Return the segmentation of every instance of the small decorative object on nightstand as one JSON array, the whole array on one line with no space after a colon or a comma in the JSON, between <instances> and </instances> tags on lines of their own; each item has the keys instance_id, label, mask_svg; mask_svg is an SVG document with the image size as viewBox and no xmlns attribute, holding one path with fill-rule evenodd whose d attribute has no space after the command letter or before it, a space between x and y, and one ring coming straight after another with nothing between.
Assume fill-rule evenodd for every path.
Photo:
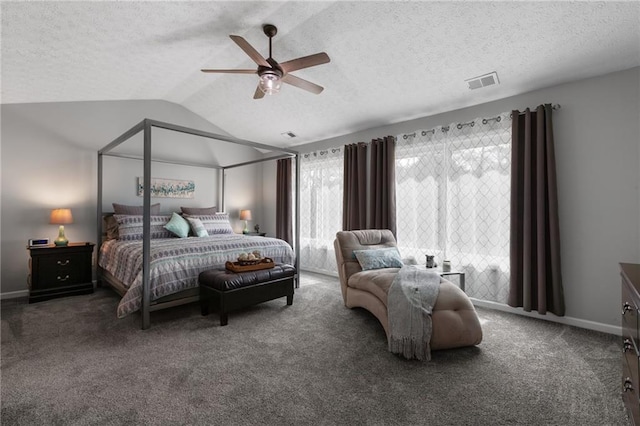
<instances>
[{"instance_id":1,"label":"small decorative object on nightstand","mask_svg":"<svg viewBox=\"0 0 640 426\"><path fill-rule=\"evenodd\" d=\"M94 243L69 243L65 246L50 246L28 247L30 254L29 303L37 302L59 297L93 293L92 272L92 256Z\"/></svg>"},{"instance_id":2,"label":"small decorative object on nightstand","mask_svg":"<svg viewBox=\"0 0 640 426\"><path fill-rule=\"evenodd\" d=\"M451 270L451 262L448 260L443 260L442 267L443 272L450 272Z\"/></svg>"}]
</instances>

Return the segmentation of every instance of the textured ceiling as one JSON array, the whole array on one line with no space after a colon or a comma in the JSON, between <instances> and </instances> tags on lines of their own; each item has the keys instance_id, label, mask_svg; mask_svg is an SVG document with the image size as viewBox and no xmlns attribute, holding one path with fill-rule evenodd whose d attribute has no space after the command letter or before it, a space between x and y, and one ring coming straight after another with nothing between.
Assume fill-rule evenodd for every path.
<instances>
[{"instance_id":1,"label":"textured ceiling","mask_svg":"<svg viewBox=\"0 0 640 426\"><path fill-rule=\"evenodd\" d=\"M1 2L2 103L25 103L100 100L158 99L179 103L235 137L281 146L311 142L373 127L482 103L569 81L640 66L640 4L636 2L224 2L119 2ZM241 35L266 57L269 43L261 28L266 22L276 25L279 31L273 42L273 57L280 62L324 51L332 58L330 63L292 73L326 87L318 96L286 84L278 95L252 100L258 79L255 75L202 74L200 68L252 68L256 66L227 35ZM493 71L498 73L500 85L470 91L463 80ZM299 137L289 140L280 135L289 130Z\"/></svg>"}]
</instances>

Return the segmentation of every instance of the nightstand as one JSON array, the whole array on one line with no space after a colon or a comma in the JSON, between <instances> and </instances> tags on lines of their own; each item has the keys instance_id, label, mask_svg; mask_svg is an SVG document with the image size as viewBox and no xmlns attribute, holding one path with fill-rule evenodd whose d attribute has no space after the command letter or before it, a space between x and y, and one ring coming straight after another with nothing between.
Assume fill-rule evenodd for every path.
<instances>
[{"instance_id":1,"label":"nightstand","mask_svg":"<svg viewBox=\"0 0 640 426\"><path fill-rule=\"evenodd\" d=\"M89 243L69 243L69 246L59 247L52 245L40 247L29 247L30 254L29 303L37 302L59 297L93 293L92 272L92 255L95 244Z\"/></svg>"},{"instance_id":2,"label":"nightstand","mask_svg":"<svg viewBox=\"0 0 640 426\"><path fill-rule=\"evenodd\" d=\"M266 233L264 232L250 232L248 233L243 233L243 235L254 236L258 236L265 237L266 235Z\"/></svg>"}]
</instances>

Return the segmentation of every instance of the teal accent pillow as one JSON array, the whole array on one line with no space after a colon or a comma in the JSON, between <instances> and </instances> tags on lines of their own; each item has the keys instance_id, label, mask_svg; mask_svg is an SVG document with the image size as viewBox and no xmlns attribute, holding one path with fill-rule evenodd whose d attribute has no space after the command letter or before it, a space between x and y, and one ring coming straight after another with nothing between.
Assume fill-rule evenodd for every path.
<instances>
[{"instance_id":1,"label":"teal accent pillow","mask_svg":"<svg viewBox=\"0 0 640 426\"><path fill-rule=\"evenodd\" d=\"M164 227L166 229L178 237L183 238L187 238L190 228L189 222L178 214L174 212L170 220Z\"/></svg>"},{"instance_id":2,"label":"teal accent pillow","mask_svg":"<svg viewBox=\"0 0 640 426\"><path fill-rule=\"evenodd\" d=\"M200 219L187 217L186 219L189 223L191 227L192 232L198 237L207 237L208 233L204 225Z\"/></svg>"},{"instance_id":3,"label":"teal accent pillow","mask_svg":"<svg viewBox=\"0 0 640 426\"><path fill-rule=\"evenodd\" d=\"M398 249L394 247L364 250L354 250L354 254L363 270L369 270L387 268L401 268L403 265Z\"/></svg>"}]
</instances>

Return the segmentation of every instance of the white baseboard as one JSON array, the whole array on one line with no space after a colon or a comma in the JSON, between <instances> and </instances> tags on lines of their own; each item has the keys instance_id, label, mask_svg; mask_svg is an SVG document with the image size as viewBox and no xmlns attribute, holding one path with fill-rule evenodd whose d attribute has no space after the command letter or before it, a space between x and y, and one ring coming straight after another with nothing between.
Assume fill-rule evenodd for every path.
<instances>
[{"instance_id":1,"label":"white baseboard","mask_svg":"<svg viewBox=\"0 0 640 426\"><path fill-rule=\"evenodd\" d=\"M21 291L17 291L0 293L0 300L17 298L24 297L28 297L30 291L26 290L19 290Z\"/></svg>"},{"instance_id":2,"label":"white baseboard","mask_svg":"<svg viewBox=\"0 0 640 426\"><path fill-rule=\"evenodd\" d=\"M536 312L527 312L520 308L514 308L504 304L495 302L482 300L471 298L472 303L476 306L507 312L528 317L559 323L606 333L620 336L622 335L622 331L621 327L572 317L559 317L553 314L542 315Z\"/></svg>"},{"instance_id":3,"label":"white baseboard","mask_svg":"<svg viewBox=\"0 0 640 426\"><path fill-rule=\"evenodd\" d=\"M300 267L301 272L309 272L318 274L323 275L339 278L339 276L337 272L329 271L312 268L304 267Z\"/></svg>"}]
</instances>

